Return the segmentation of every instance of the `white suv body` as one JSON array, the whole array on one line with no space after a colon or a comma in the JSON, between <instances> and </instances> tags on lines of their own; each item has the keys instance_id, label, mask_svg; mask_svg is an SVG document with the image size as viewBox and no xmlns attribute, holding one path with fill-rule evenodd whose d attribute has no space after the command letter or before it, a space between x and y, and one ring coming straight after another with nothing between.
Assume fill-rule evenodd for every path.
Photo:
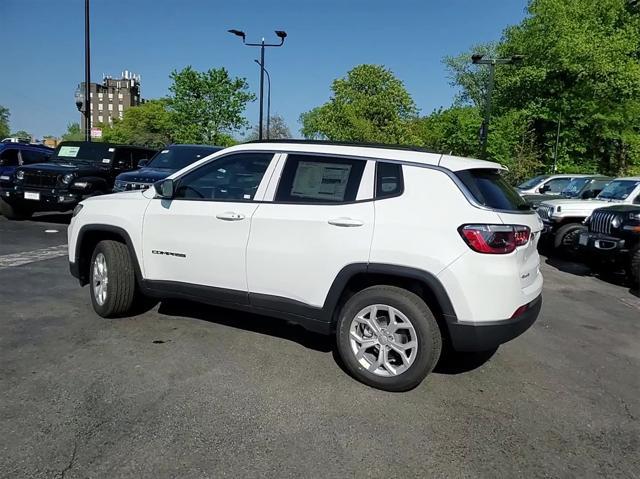
<instances>
[{"instance_id":1,"label":"white suv body","mask_svg":"<svg viewBox=\"0 0 640 479\"><path fill-rule=\"evenodd\" d=\"M338 334L345 320L340 315L361 297L370 313L362 313L369 322L377 307L365 301L366 294L377 299L382 327L371 324L338 347L349 370L362 381L383 389L401 390L416 386L433 367L441 350L422 337L420 322L404 311L416 304L425 305L438 329L436 343L448 342L457 351L488 350L522 333L536 320L541 304L542 279L536 245L543 225L534 211L522 210L521 198L499 178L500 164L411 150L301 142L243 144L223 150L191 165L148 190L101 196L86 200L74 215L68 231L70 269L82 284L91 283L93 307L103 316L123 313L108 295L119 290L113 279L117 253L131 263L131 275L139 292L158 298L186 298L284 318L318 332ZM393 357L394 340L409 341L411 330L431 353L428 362L419 367L421 349L384 364L387 349ZM95 254L102 241L122 243L125 249ZM388 290L374 289L389 286L412 295L395 304ZM407 325L400 336L389 333L394 315ZM366 351L359 351L371 341L369 333L379 341ZM101 277L100 261L110 276ZM348 359L349 343L356 357ZM355 320L343 329L349 334ZM126 293L117 304L128 302Z\"/></svg>"}]
</instances>

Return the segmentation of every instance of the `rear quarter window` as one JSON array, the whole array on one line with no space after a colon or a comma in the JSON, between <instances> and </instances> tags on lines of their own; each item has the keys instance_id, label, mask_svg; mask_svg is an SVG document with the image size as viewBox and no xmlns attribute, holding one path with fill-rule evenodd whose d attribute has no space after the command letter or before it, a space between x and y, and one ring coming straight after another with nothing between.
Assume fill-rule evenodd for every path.
<instances>
[{"instance_id":1,"label":"rear quarter window","mask_svg":"<svg viewBox=\"0 0 640 479\"><path fill-rule=\"evenodd\" d=\"M526 211L530 209L529 205L526 202L508 182L504 179L499 171L483 169L472 169L456 172L456 175L466 187L477 202L481 205L494 209L509 211Z\"/></svg>"}]
</instances>

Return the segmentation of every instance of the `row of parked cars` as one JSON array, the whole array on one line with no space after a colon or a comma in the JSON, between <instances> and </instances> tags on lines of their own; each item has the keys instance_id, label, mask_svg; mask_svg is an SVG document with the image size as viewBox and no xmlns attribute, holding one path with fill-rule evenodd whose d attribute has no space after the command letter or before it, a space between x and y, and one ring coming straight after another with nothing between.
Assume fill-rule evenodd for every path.
<instances>
[{"instance_id":1,"label":"row of parked cars","mask_svg":"<svg viewBox=\"0 0 640 479\"><path fill-rule=\"evenodd\" d=\"M89 197L115 192L147 188L155 182L192 163L221 149L221 147L198 145L171 145L160 151L146 148L97 142L62 142L55 150L44 146L12 142L0 142L0 209L3 215L10 219L24 219L39 211L69 212L81 201Z\"/></svg>"},{"instance_id":2,"label":"row of parked cars","mask_svg":"<svg viewBox=\"0 0 640 479\"><path fill-rule=\"evenodd\" d=\"M640 177L610 178L598 175L542 175L531 179L518 186L518 190L523 197L538 213L544 224L541 244L573 259L581 259L597 271L625 270L636 283L640 283Z\"/></svg>"}]
</instances>

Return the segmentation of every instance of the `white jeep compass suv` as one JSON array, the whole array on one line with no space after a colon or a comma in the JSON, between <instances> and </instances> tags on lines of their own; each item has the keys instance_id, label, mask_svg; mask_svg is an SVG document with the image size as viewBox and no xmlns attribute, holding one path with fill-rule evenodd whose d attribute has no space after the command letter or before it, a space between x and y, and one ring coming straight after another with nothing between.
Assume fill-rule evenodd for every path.
<instances>
[{"instance_id":1,"label":"white jeep compass suv","mask_svg":"<svg viewBox=\"0 0 640 479\"><path fill-rule=\"evenodd\" d=\"M93 308L102 317L125 316L139 296L188 299L283 318L315 331L335 335L338 352L350 374L366 384L396 392L416 387L435 366L444 344L457 351L488 351L524 332L537 318L541 305L542 280L536 246L543 223L501 176L504 167L494 163L406 149L298 141L245 143L217 152L160 181L152 189L99 196L83 201L76 209L68 231L70 270L82 285L89 284Z\"/></svg>"}]
</instances>

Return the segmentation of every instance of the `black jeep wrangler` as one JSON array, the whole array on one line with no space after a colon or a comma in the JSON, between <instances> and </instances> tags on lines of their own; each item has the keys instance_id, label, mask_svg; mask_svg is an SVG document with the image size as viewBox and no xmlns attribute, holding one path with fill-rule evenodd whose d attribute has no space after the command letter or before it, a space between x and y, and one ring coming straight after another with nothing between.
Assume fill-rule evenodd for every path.
<instances>
[{"instance_id":1,"label":"black jeep wrangler","mask_svg":"<svg viewBox=\"0 0 640 479\"><path fill-rule=\"evenodd\" d=\"M0 187L0 209L3 215L9 219L18 219L30 217L35 211L70 211L82 200L88 197L112 192L115 178L118 174L137 168L140 161L150 159L157 151L151 149L97 142L77 142L70 141L59 144L48 162L22 166L16 169L8 182L4 181Z\"/></svg>"},{"instance_id":2,"label":"black jeep wrangler","mask_svg":"<svg viewBox=\"0 0 640 479\"><path fill-rule=\"evenodd\" d=\"M619 269L625 269L636 284L640 283L640 206L630 205L618 205L594 210L591 216L585 221L587 229L581 232L577 239L579 247L583 252L587 261L594 269L604 271Z\"/></svg>"}]
</instances>

